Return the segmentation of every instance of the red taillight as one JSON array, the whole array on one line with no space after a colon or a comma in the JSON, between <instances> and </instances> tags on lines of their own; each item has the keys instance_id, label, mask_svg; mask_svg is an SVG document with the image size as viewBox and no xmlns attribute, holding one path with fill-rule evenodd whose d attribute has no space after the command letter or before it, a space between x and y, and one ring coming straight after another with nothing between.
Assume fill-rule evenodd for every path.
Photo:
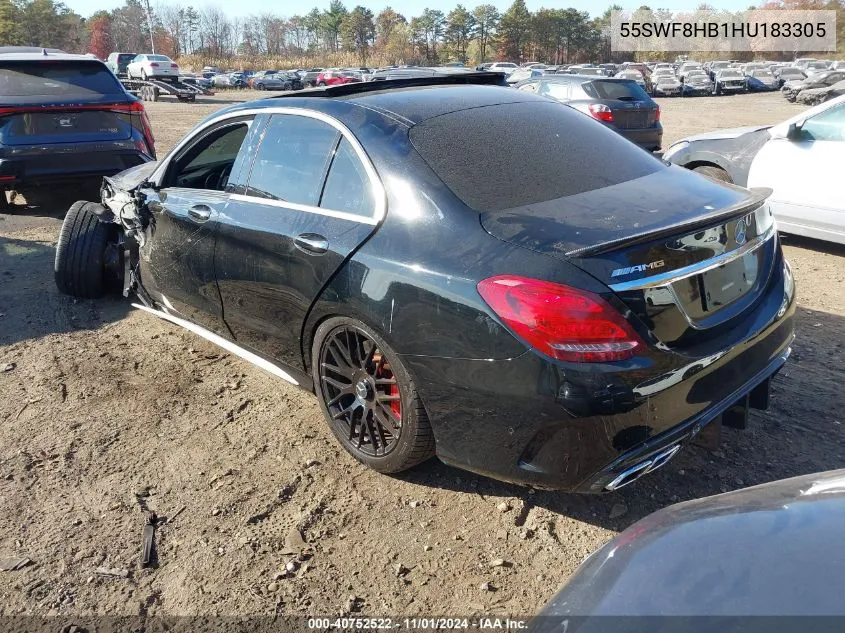
<instances>
[{"instance_id":1,"label":"red taillight","mask_svg":"<svg viewBox=\"0 0 845 633\"><path fill-rule=\"evenodd\" d=\"M655 121L658 122L660 121L661 111L659 105L657 105L655 111Z\"/></svg>"},{"instance_id":2,"label":"red taillight","mask_svg":"<svg viewBox=\"0 0 845 633\"><path fill-rule=\"evenodd\" d=\"M178 68L178 65L174 63L171 63L171 68Z\"/></svg>"},{"instance_id":3,"label":"red taillight","mask_svg":"<svg viewBox=\"0 0 845 633\"><path fill-rule=\"evenodd\" d=\"M151 62L150 65L152 67L159 67L159 64L156 62Z\"/></svg>"},{"instance_id":4,"label":"red taillight","mask_svg":"<svg viewBox=\"0 0 845 633\"><path fill-rule=\"evenodd\" d=\"M504 275L489 278L480 282L477 287L482 298L508 327L534 348L558 360L578 362L606 362L631 358L644 343L618 311L598 295L559 284L516 276Z\"/></svg>"},{"instance_id":5,"label":"red taillight","mask_svg":"<svg viewBox=\"0 0 845 633\"><path fill-rule=\"evenodd\" d=\"M593 118L603 122L612 123L614 120L613 112L606 104L589 104L588 107L589 112Z\"/></svg>"},{"instance_id":6,"label":"red taillight","mask_svg":"<svg viewBox=\"0 0 845 633\"><path fill-rule=\"evenodd\" d=\"M129 103L112 106L112 110L140 115L143 131L144 140L147 146L146 153L154 157L155 155L155 141L151 126L151 123L142 102L138 100Z\"/></svg>"}]
</instances>

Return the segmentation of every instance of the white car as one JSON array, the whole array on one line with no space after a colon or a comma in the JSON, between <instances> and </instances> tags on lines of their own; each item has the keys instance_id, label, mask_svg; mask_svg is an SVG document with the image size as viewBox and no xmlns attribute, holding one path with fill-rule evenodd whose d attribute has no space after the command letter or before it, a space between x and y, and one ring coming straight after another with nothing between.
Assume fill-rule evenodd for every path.
<instances>
[{"instance_id":1,"label":"white car","mask_svg":"<svg viewBox=\"0 0 845 633\"><path fill-rule=\"evenodd\" d=\"M689 168L714 178L747 187L765 187L773 190L769 203L782 232L845 244L845 198L840 180L845 159L845 94L809 109L775 126L759 126L722 130L686 138L670 146L663 155L664 160Z\"/></svg>"},{"instance_id":2,"label":"white car","mask_svg":"<svg viewBox=\"0 0 845 633\"><path fill-rule=\"evenodd\" d=\"M837 242L845 244L845 194L840 180L845 162L845 95L822 104L769 129L770 140L760 150L752 161L748 176L747 187L771 187L773 192L769 201L781 231L788 233Z\"/></svg>"},{"instance_id":3,"label":"white car","mask_svg":"<svg viewBox=\"0 0 845 633\"><path fill-rule=\"evenodd\" d=\"M163 77L172 78L178 78L179 74L179 66L168 57L164 55L150 54L139 54L127 66L127 74L130 79L134 78L146 80L146 79Z\"/></svg>"},{"instance_id":4,"label":"white car","mask_svg":"<svg viewBox=\"0 0 845 633\"><path fill-rule=\"evenodd\" d=\"M516 64L507 62L496 62L491 65L487 70L491 72L502 72L508 75L515 71L518 67Z\"/></svg>"}]
</instances>

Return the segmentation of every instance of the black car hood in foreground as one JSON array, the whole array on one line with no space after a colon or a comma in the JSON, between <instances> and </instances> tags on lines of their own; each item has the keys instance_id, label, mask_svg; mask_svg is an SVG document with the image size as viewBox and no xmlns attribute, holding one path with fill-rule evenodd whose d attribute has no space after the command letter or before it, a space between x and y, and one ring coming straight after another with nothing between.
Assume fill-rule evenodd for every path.
<instances>
[{"instance_id":1,"label":"black car hood in foreground","mask_svg":"<svg viewBox=\"0 0 845 633\"><path fill-rule=\"evenodd\" d=\"M569 257L583 255L603 247L635 242L639 238L662 232L671 233L681 227L711 224L728 216L739 214L743 209L757 205L769 192L751 193L737 187L718 183L686 170L671 165L639 178L557 199L501 211L483 213L481 220L485 229L495 237L544 254Z\"/></svg>"},{"instance_id":2,"label":"black car hood in foreground","mask_svg":"<svg viewBox=\"0 0 845 633\"><path fill-rule=\"evenodd\" d=\"M545 607L534 622L534 631L605 631L628 630L637 616L683 616L685 631L726 630L704 616L845 616L842 580L845 573L845 469L789 479L670 506L639 521L590 556L562 590ZM651 630L678 630L667 618L665 627ZM794 630L812 630L812 625ZM614 618L594 616L628 616Z\"/></svg>"}]
</instances>

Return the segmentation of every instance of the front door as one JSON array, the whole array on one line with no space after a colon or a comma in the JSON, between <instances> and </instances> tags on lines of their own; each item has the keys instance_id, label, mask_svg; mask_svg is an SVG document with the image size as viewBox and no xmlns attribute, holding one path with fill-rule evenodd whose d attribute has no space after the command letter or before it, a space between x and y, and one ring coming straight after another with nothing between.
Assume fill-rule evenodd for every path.
<instances>
[{"instance_id":1,"label":"front door","mask_svg":"<svg viewBox=\"0 0 845 633\"><path fill-rule=\"evenodd\" d=\"M308 311L324 287L350 254L373 232L383 213L384 193L368 160L355 139L332 121L303 114L273 114L261 134L244 193L233 195L220 222L215 255L215 265L226 323L239 343L277 361L297 368L302 367L301 330Z\"/></svg>"},{"instance_id":2,"label":"front door","mask_svg":"<svg viewBox=\"0 0 845 633\"><path fill-rule=\"evenodd\" d=\"M159 187L141 189L147 198L152 218L149 237L140 252L141 281L145 288L162 309L176 313L208 329L219 332L224 331L221 303L213 268L216 231L231 194L226 191L227 183L251 123L249 117L224 122L202 132L170 161Z\"/></svg>"}]
</instances>

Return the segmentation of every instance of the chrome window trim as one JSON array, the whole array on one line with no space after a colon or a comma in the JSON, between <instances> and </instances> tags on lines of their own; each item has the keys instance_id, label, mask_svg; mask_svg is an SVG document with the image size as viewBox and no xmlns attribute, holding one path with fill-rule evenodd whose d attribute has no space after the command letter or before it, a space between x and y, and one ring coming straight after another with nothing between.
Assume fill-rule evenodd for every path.
<instances>
[{"instance_id":1,"label":"chrome window trim","mask_svg":"<svg viewBox=\"0 0 845 633\"><path fill-rule=\"evenodd\" d=\"M177 144L153 173L150 180L154 182L160 182L173 157L179 154L191 141L210 127L232 118L253 115L272 115L277 114L301 116L319 120L332 126L350 143L366 171L371 183L375 205L372 216L365 216L339 211L240 194L231 194L230 199L265 204L374 225L380 223L386 215L387 198L384 186L363 147L348 127L327 114L311 109L278 106L266 108L249 108L230 112L215 118L196 128Z\"/></svg>"},{"instance_id":2,"label":"chrome window trim","mask_svg":"<svg viewBox=\"0 0 845 633\"><path fill-rule=\"evenodd\" d=\"M609 288L615 292L620 292L645 289L666 286L689 277L703 273L738 259L760 247L776 234L776 227L773 223L765 232L736 249L697 263L667 272L648 277L609 285Z\"/></svg>"},{"instance_id":3,"label":"chrome window trim","mask_svg":"<svg viewBox=\"0 0 845 633\"><path fill-rule=\"evenodd\" d=\"M305 212L372 225L378 224L379 220L374 217L363 216L352 213L332 210L314 206L255 196L240 194L230 194L229 199L234 201L238 201L265 205Z\"/></svg>"}]
</instances>

